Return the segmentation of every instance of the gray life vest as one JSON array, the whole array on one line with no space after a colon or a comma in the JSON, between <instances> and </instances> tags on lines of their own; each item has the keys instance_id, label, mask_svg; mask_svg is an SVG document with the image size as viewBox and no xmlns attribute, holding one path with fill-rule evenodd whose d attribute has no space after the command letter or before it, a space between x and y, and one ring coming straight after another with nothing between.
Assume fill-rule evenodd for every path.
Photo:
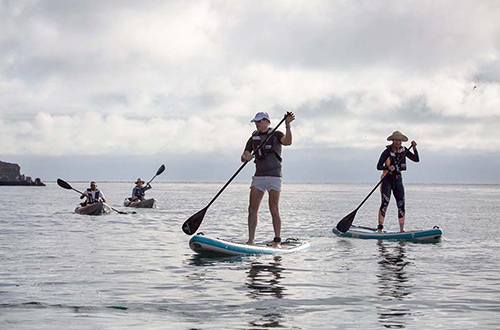
<instances>
[{"instance_id":1,"label":"gray life vest","mask_svg":"<svg viewBox=\"0 0 500 330\"><path fill-rule=\"evenodd\" d=\"M252 133L252 148L254 152L255 157L255 161L263 159L270 154L274 154L280 162L282 162L282 158L276 150L275 151L274 142L278 138L274 135L270 138L262 148L258 149L259 145L267 138L267 135L273 133L273 128L269 128L267 134L263 134L256 130Z\"/></svg>"},{"instance_id":2,"label":"gray life vest","mask_svg":"<svg viewBox=\"0 0 500 330\"><path fill-rule=\"evenodd\" d=\"M87 199L89 204L93 204L94 203L99 202L100 191L97 189L94 191L93 191L89 188L87 188L86 192L88 196Z\"/></svg>"}]
</instances>

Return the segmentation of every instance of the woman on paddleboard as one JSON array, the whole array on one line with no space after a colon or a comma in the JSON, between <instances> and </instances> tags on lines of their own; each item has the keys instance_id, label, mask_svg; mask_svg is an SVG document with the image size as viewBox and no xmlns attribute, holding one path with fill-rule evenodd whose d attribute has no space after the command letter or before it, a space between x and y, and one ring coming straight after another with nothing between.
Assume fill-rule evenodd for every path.
<instances>
[{"instance_id":1,"label":"woman on paddleboard","mask_svg":"<svg viewBox=\"0 0 500 330\"><path fill-rule=\"evenodd\" d=\"M386 212L390 201L391 191L393 192L397 203L400 231L404 233L405 215L405 196L402 175L402 171L406 171L406 157L415 162L419 162L419 156L416 148L417 144L414 140L411 142L414 152L413 154L408 148L402 146L402 142L407 142L408 138L399 131L395 131L392 135L387 138L388 141L392 141L392 144L387 146L381 155L376 168L383 171L383 181L381 187L381 204L378 216L378 232L382 233Z\"/></svg>"},{"instance_id":2,"label":"woman on paddleboard","mask_svg":"<svg viewBox=\"0 0 500 330\"><path fill-rule=\"evenodd\" d=\"M282 146L288 146L292 144L291 122L295 120L295 116L292 112L285 118L286 128L286 133L284 134L280 131L276 131L266 144L260 149L256 150L259 145L273 131L270 127L270 118L267 112L258 112L251 121L255 123L256 129L248 140L241 158L242 162L249 161L255 158L256 168L256 172L252 179L250 194L249 213L248 217L249 237L247 244L251 245L255 245L255 235L258 219L258 211L266 190L269 195L269 207L272 217L273 225L275 236L273 242L273 247L279 247L281 240L281 218L279 212L279 201L282 182L282 160L281 156ZM255 151L255 155L251 154Z\"/></svg>"}]
</instances>

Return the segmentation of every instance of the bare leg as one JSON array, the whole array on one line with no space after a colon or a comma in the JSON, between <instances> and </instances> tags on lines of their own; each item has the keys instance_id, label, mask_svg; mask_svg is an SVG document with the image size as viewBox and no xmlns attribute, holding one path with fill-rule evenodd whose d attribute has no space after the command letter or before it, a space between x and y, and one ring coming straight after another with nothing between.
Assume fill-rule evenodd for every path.
<instances>
[{"instance_id":1,"label":"bare leg","mask_svg":"<svg viewBox=\"0 0 500 330\"><path fill-rule=\"evenodd\" d=\"M262 200L264 196L264 192L252 187L250 193L250 199L248 211L249 211L248 218L249 238L246 244L253 245L255 244L255 237L256 229L258 221L258 211Z\"/></svg>"},{"instance_id":2,"label":"bare leg","mask_svg":"<svg viewBox=\"0 0 500 330\"><path fill-rule=\"evenodd\" d=\"M405 219L405 215L401 218L399 218L400 233L401 232L406 232L404 231Z\"/></svg>"},{"instance_id":3,"label":"bare leg","mask_svg":"<svg viewBox=\"0 0 500 330\"><path fill-rule=\"evenodd\" d=\"M273 225L275 236L276 237L281 237L281 225L282 221L279 212L279 204L280 192L275 190L271 190L269 193L269 207L272 217ZM273 242L273 247L280 247L280 246L279 242Z\"/></svg>"},{"instance_id":4,"label":"bare leg","mask_svg":"<svg viewBox=\"0 0 500 330\"><path fill-rule=\"evenodd\" d=\"M385 218L382 214L380 208L379 210L378 217L378 221L379 225L383 225ZM381 233L382 233L383 229L379 229L378 232Z\"/></svg>"}]
</instances>

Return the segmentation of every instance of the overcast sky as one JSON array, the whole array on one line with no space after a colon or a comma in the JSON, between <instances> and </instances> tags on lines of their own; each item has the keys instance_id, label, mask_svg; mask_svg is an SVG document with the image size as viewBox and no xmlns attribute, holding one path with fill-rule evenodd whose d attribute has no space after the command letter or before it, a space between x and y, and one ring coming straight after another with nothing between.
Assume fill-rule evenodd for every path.
<instances>
[{"instance_id":1,"label":"overcast sky","mask_svg":"<svg viewBox=\"0 0 500 330\"><path fill-rule=\"evenodd\" d=\"M422 160L418 165L410 162L406 180L412 182L500 183L500 2L495 0L457 1L372 1L271 1L72 1L0 0L0 160L19 163L24 173L47 180L63 177L69 180L125 180L152 176L162 162L168 168L162 179L170 181L226 181L239 166L239 156L254 127L249 121L257 111L269 111L275 125L287 110L294 111L298 119L293 123L294 143L284 151L284 175L287 182L377 182L376 163L392 131L399 130L418 142ZM250 164L237 180L249 181L254 165Z\"/></svg>"}]
</instances>

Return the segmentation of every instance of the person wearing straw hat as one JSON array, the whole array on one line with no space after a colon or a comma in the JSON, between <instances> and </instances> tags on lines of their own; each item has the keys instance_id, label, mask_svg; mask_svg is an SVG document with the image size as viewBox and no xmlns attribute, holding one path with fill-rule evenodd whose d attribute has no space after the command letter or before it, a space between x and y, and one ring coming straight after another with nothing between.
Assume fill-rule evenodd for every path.
<instances>
[{"instance_id":1,"label":"person wearing straw hat","mask_svg":"<svg viewBox=\"0 0 500 330\"><path fill-rule=\"evenodd\" d=\"M150 189L152 188L149 183L149 182L144 186L143 186L145 182L140 178L139 177L135 183L137 185L134 187L132 192L132 196L130 200L131 201L133 202L138 200L143 201L145 200L145 192Z\"/></svg>"},{"instance_id":2,"label":"person wearing straw hat","mask_svg":"<svg viewBox=\"0 0 500 330\"><path fill-rule=\"evenodd\" d=\"M258 211L266 190L269 195L269 208L272 218L274 232L273 247L280 247L281 237L281 219L279 211L279 201L282 182L282 160L281 156L282 146L290 146L292 142L291 122L295 119L295 115L292 113L285 118L286 129L286 133L277 130L262 149L258 149L259 144L274 130L270 127L271 120L267 112L258 112L251 121L255 124L256 129L248 140L241 158L242 162L249 161L255 158L256 170L250 188L250 201L248 211L249 213L248 218L249 238L246 244L255 245L255 236L258 219ZM255 151L255 155L251 153Z\"/></svg>"},{"instance_id":3,"label":"person wearing straw hat","mask_svg":"<svg viewBox=\"0 0 500 330\"><path fill-rule=\"evenodd\" d=\"M379 209L378 220L378 231L382 234L384 222L391 195L391 191L393 192L397 203L400 231L404 233L405 217L405 196L402 175L402 171L406 171L406 157L415 162L419 162L419 155L416 148L417 144L415 141L411 141L414 153L407 148L402 146L402 142L407 142L408 138L399 131L395 131L386 139L393 143L388 145L381 155L377 165L377 169L383 171L383 181L381 187L381 205Z\"/></svg>"}]
</instances>

